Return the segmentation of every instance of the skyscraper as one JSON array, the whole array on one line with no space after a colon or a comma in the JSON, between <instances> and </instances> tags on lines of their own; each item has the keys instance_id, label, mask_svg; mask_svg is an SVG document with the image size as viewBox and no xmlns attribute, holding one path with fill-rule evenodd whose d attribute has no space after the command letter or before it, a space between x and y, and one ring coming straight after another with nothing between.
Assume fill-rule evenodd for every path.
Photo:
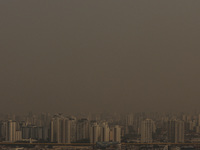
<instances>
[{"instance_id":1,"label":"skyscraper","mask_svg":"<svg viewBox=\"0 0 200 150\"><path fill-rule=\"evenodd\" d=\"M7 126L6 131L7 129L6 134L6 141L13 142L17 141L16 140L16 122L11 120L10 119L7 123Z\"/></svg>"},{"instance_id":2,"label":"skyscraper","mask_svg":"<svg viewBox=\"0 0 200 150\"><path fill-rule=\"evenodd\" d=\"M133 119L133 114L129 114L126 116L125 129L125 134L129 134L130 133L129 129L133 130L133 121L134 117Z\"/></svg>"},{"instance_id":3,"label":"skyscraper","mask_svg":"<svg viewBox=\"0 0 200 150\"><path fill-rule=\"evenodd\" d=\"M128 114L126 117L126 125L128 126L132 126L133 124L133 118L134 120L133 115L134 114Z\"/></svg>"},{"instance_id":4,"label":"skyscraper","mask_svg":"<svg viewBox=\"0 0 200 150\"><path fill-rule=\"evenodd\" d=\"M98 122L94 122L94 124L93 122L90 128L90 143L95 143L99 141L100 139L100 128L98 124L96 123Z\"/></svg>"},{"instance_id":5,"label":"skyscraper","mask_svg":"<svg viewBox=\"0 0 200 150\"><path fill-rule=\"evenodd\" d=\"M74 117L70 117L70 141L72 142L76 142L76 118Z\"/></svg>"},{"instance_id":6,"label":"skyscraper","mask_svg":"<svg viewBox=\"0 0 200 150\"><path fill-rule=\"evenodd\" d=\"M119 142L120 144L121 140L121 127L120 129L119 125L115 125L113 129L111 131L111 135L112 133L111 137L113 137L113 142Z\"/></svg>"},{"instance_id":7,"label":"skyscraper","mask_svg":"<svg viewBox=\"0 0 200 150\"><path fill-rule=\"evenodd\" d=\"M51 142L64 143L70 143L70 121L69 119L62 116L54 116L56 117L52 118L51 123Z\"/></svg>"},{"instance_id":8,"label":"skyscraper","mask_svg":"<svg viewBox=\"0 0 200 150\"><path fill-rule=\"evenodd\" d=\"M89 140L89 121L86 119L82 119L77 121L76 130L76 135L77 133L76 137L77 139L75 140L79 141L84 140Z\"/></svg>"},{"instance_id":9,"label":"skyscraper","mask_svg":"<svg viewBox=\"0 0 200 150\"><path fill-rule=\"evenodd\" d=\"M52 118L50 126L51 132L51 142L54 142L61 143L60 138L60 118L56 117Z\"/></svg>"},{"instance_id":10,"label":"skyscraper","mask_svg":"<svg viewBox=\"0 0 200 150\"><path fill-rule=\"evenodd\" d=\"M184 122L180 120L171 120L169 121L168 122L168 140L169 142L178 143L183 143L184 141Z\"/></svg>"},{"instance_id":11,"label":"skyscraper","mask_svg":"<svg viewBox=\"0 0 200 150\"><path fill-rule=\"evenodd\" d=\"M5 140L7 132L7 122L6 121L2 121L0 124L0 137Z\"/></svg>"},{"instance_id":12,"label":"skyscraper","mask_svg":"<svg viewBox=\"0 0 200 150\"><path fill-rule=\"evenodd\" d=\"M152 143L153 141L152 135L155 129L154 121L150 119L145 119L147 120L142 121L141 128L141 142L144 143Z\"/></svg>"},{"instance_id":13,"label":"skyscraper","mask_svg":"<svg viewBox=\"0 0 200 150\"><path fill-rule=\"evenodd\" d=\"M103 122L102 124L101 122L100 129L100 141L103 142L109 142L109 127L107 122Z\"/></svg>"}]
</instances>

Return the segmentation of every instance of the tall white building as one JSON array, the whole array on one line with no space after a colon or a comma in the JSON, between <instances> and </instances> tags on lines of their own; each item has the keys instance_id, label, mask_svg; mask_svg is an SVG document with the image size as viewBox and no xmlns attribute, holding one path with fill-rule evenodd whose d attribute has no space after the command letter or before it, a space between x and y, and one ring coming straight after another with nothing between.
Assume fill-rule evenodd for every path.
<instances>
[{"instance_id":1,"label":"tall white building","mask_svg":"<svg viewBox=\"0 0 200 150\"><path fill-rule=\"evenodd\" d=\"M6 132L6 141L13 142L17 141L16 140L16 122L11 120L10 119L7 123Z\"/></svg>"},{"instance_id":2,"label":"tall white building","mask_svg":"<svg viewBox=\"0 0 200 150\"><path fill-rule=\"evenodd\" d=\"M119 125L117 125L113 127L110 131L110 137L111 141L116 142L122 143L121 142L121 129Z\"/></svg>"},{"instance_id":3,"label":"tall white building","mask_svg":"<svg viewBox=\"0 0 200 150\"><path fill-rule=\"evenodd\" d=\"M98 124L96 123L98 122L94 122L94 124L93 122L90 128L90 143L95 143L99 141L100 139L100 128Z\"/></svg>"},{"instance_id":4,"label":"tall white building","mask_svg":"<svg viewBox=\"0 0 200 150\"><path fill-rule=\"evenodd\" d=\"M110 132L109 127L107 122L103 122L102 124L101 122L100 129L100 141L103 142L109 142L109 134Z\"/></svg>"},{"instance_id":5,"label":"tall white building","mask_svg":"<svg viewBox=\"0 0 200 150\"><path fill-rule=\"evenodd\" d=\"M51 119L50 130L51 137L50 135L51 139L51 142L54 142L61 143L60 138L60 118L56 117L55 117Z\"/></svg>"},{"instance_id":6,"label":"tall white building","mask_svg":"<svg viewBox=\"0 0 200 150\"><path fill-rule=\"evenodd\" d=\"M141 128L141 142L144 143L151 143L153 142L152 135L155 130L155 126L154 121L150 119L145 119L147 120L142 121Z\"/></svg>"}]
</instances>

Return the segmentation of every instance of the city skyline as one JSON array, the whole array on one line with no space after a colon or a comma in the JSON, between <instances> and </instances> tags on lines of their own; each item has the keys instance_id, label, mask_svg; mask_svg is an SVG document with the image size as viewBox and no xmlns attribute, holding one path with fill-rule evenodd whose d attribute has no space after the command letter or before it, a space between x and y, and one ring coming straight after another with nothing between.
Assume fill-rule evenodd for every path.
<instances>
[{"instance_id":1,"label":"city skyline","mask_svg":"<svg viewBox=\"0 0 200 150\"><path fill-rule=\"evenodd\" d=\"M173 112L157 112L119 113L110 112L92 113L78 113L74 114L58 113L38 113L29 112L21 115L17 114L10 114L0 115L0 148L6 147L9 150L11 147L17 149L17 148L26 149L38 148L53 149L59 148L66 149L98 149L96 148L105 149L117 149L122 150L128 148L132 150L144 149L160 150L187 149L192 150L200 148L200 112L181 112L177 113Z\"/></svg>"},{"instance_id":2,"label":"city skyline","mask_svg":"<svg viewBox=\"0 0 200 150\"><path fill-rule=\"evenodd\" d=\"M200 150L200 27L200 0L129 0L123 1L117 0L17 0L0 0L0 150L87 150L99 149L128 150Z\"/></svg>"}]
</instances>

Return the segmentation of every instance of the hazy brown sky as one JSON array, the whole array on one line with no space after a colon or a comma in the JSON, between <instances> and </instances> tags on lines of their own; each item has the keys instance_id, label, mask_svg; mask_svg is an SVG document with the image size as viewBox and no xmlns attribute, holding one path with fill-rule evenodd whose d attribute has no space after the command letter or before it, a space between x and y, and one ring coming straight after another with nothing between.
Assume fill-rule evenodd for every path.
<instances>
[{"instance_id":1,"label":"hazy brown sky","mask_svg":"<svg viewBox=\"0 0 200 150\"><path fill-rule=\"evenodd\" d=\"M0 112L46 111L54 112L59 111L65 112L72 111L103 110L120 111L158 111L187 110L200 109L200 0L194 0L87 0L0 0Z\"/></svg>"}]
</instances>

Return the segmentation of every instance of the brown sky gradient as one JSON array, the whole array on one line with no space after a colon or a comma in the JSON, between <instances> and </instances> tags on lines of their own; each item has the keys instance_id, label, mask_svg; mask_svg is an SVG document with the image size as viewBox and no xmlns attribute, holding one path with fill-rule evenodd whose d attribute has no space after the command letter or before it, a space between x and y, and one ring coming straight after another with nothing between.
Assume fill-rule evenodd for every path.
<instances>
[{"instance_id":1,"label":"brown sky gradient","mask_svg":"<svg viewBox=\"0 0 200 150\"><path fill-rule=\"evenodd\" d=\"M46 111L54 112L59 111L65 112L76 111L85 111L89 110L94 111L108 110L115 111L169 111L176 110L180 111L187 110L200 109L200 0L194 0L97 0L11 0L0 0L0 112Z\"/></svg>"}]
</instances>

